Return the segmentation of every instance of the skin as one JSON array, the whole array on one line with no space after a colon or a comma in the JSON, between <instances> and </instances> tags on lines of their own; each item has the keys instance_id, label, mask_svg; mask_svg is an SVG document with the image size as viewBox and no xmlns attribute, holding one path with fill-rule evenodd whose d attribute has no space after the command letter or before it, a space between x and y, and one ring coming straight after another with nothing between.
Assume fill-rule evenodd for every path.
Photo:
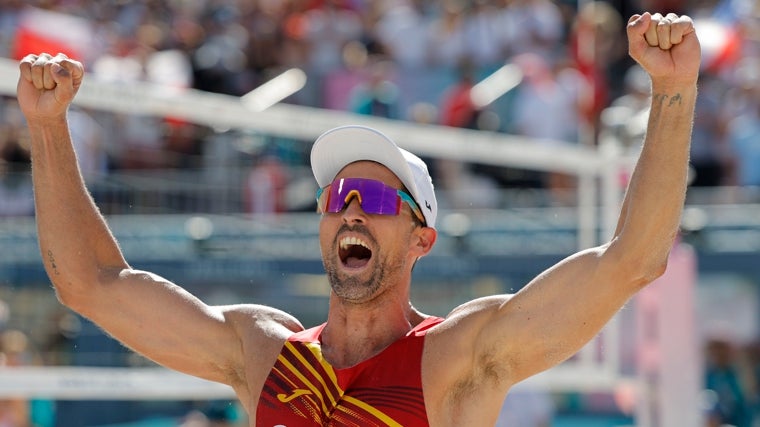
<instances>
[{"instance_id":1,"label":"skin","mask_svg":"<svg viewBox=\"0 0 760 427\"><path fill-rule=\"evenodd\" d=\"M701 51L690 18L645 14L632 17L628 24L629 52L652 77L652 105L646 140L626 194L616 232L608 243L575 254L543 272L515 295L496 295L471 301L457 308L427 334L422 363L423 389L430 426L493 426L507 391L513 384L560 363L578 351L636 292L663 273L676 234L685 194L689 145ZM27 119L32 142L33 176L40 248L44 265L61 302L87 317L134 350L169 368L232 386L253 421L260 390L284 340L303 326L293 317L276 309L259 305L209 306L182 288L154 274L131 268L87 191L77 165L66 120L67 109L85 76L81 64L64 56L30 55L20 62L18 101ZM323 215L320 225L320 247L334 287L323 337L323 351L328 361L337 367L352 366L387 347L427 316L415 310L409 299L413 263L431 251L436 239L435 229L415 225L407 206L399 216L367 215L354 198L342 212ZM362 238L372 250L372 259L361 268L348 268L339 260L338 242L346 236ZM365 162L348 165L338 176L372 178L401 189L399 178L379 164ZM380 273L383 280L370 279Z\"/></svg>"}]
</instances>

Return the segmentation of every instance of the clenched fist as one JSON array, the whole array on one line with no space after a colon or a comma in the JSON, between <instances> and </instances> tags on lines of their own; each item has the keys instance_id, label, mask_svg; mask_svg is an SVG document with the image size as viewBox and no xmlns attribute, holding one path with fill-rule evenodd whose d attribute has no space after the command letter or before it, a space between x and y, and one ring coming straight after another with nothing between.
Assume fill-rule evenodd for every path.
<instances>
[{"instance_id":1,"label":"clenched fist","mask_svg":"<svg viewBox=\"0 0 760 427\"><path fill-rule=\"evenodd\" d=\"M21 109L29 122L38 119L44 120L64 115L67 109L81 85L84 73L83 65L79 62L71 59L63 54L52 56L46 53L37 55L31 54L22 59L20 63L20 75L17 87L17 97Z\"/></svg>"},{"instance_id":2,"label":"clenched fist","mask_svg":"<svg viewBox=\"0 0 760 427\"><path fill-rule=\"evenodd\" d=\"M647 13L640 15L633 15L630 19L627 26L627 32L629 43L629 54L635 60L649 73L654 83L659 80L671 83L681 83L690 84L696 82L699 72L701 56L700 46L691 17L669 13L665 16L658 13L653 14Z\"/></svg>"}]
</instances>

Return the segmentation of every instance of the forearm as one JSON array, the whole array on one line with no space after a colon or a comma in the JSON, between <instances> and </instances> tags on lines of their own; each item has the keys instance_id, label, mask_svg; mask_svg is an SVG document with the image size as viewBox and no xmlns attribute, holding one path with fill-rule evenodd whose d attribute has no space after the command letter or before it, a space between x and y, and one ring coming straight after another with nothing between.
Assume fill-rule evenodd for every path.
<instances>
[{"instance_id":1,"label":"forearm","mask_svg":"<svg viewBox=\"0 0 760 427\"><path fill-rule=\"evenodd\" d=\"M85 187L77 162L65 116L44 122L29 122L29 128L32 145L32 170L39 241L42 258L47 272L59 292L81 290L101 280L104 273L127 267L115 240Z\"/></svg>"},{"instance_id":2,"label":"forearm","mask_svg":"<svg viewBox=\"0 0 760 427\"><path fill-rule=\"evenodd\" d=\"M628 254L648 266L664 263L677 233L686 192L690 141L697 91L695 83L655 82L652 88L652 103L645 141L626 193L615 237Z\"/></svg>"}]
</instances>

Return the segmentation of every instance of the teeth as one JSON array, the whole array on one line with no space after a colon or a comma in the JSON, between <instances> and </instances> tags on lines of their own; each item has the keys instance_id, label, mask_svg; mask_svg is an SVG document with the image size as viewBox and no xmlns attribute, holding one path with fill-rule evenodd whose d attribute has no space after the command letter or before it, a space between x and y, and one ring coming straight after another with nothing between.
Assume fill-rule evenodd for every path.
<instances>
[{"instance_id":1,"label":"teeth","mask_svg":"<svg viewBox=\"0 0 760 427\"><path fill-rule=\"evenodd\" d=\"M353 245L358 245L363 247L369 249L369 246L362 240L356 237L345 237L340 240L339 244L341 249L346 249L348 246Z\"/></svg>"}]
</instances>

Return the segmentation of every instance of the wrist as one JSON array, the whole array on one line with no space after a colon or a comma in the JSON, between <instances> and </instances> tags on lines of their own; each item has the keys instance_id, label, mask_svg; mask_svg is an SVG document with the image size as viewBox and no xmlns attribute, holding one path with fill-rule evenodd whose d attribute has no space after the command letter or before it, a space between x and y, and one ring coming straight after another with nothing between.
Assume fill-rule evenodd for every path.
<instances>
[{"instance_id":1,"label":"wrist","mask_svg":"<svg viewBox=\"0 0 760 427\"><path fill-rule=\"evenodd\" d=\"M33 114L29 114L25 116L27 125L30 131L41 130L63 126L67 126L67 115L65 111L64 112L53 116L37 116Z\"/></svg>"},{"instance_id":2,"label":"wrist","mask_svg":"<svg viewBox=\"0 0 760 427\"><path fill-rule=\"evenodd\" d=\"M684 78L662 77L652 78L651 81L652 93L664 93L679 92L679 93L692 91L696 91L697 87L697 78L696 76L692 78Z\"/></svg>"},{"instance_id":3,"label":"wrist","mask_svg":"<svg viewBox=\"0 0 760 427\"><path fill-rule=\"evenodd\" d=\"M56 140L63 134L68 134L69 131L66 112L57 116L43 117L27 116L27 127L33 142L35 141L45 142L51 140Z\"/></svg>"}]
</instances>

